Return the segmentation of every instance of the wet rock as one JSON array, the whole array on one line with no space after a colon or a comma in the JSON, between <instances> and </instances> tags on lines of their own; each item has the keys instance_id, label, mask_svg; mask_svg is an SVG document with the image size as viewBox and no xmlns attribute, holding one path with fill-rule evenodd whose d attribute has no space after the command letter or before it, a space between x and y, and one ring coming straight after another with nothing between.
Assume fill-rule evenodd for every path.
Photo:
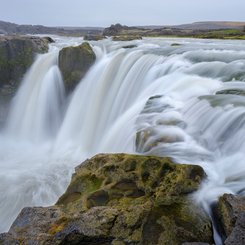
<instances>
[{"instance_id":1,"label":"wet rock","mask_svg":"<svg viewBox=\"0 0 245 245\"><path fill-rule=\"evenodd\" d=\"M136 45L125 45L127 46L123 46L123 48L127 49L136 48L138 46Z\"/></svg>"},{"instance_id":2,"label":"wet rock","mask_svg":"<svg viewBox=\"0 0 245 245\"><path fill-rule=\"evenodd\" d=\"M229 194L224 194L219 200L217 206L214 210L215 215L216 217L218 228L219 231L225 244L226 245L238 245L245 244L245 197L242 197Z\"/></svg>"},{"instance_id":3,"label":"wet rock","mask_svg":"<svg viewBox=\"0 0 245 245\"><path fill-rule=\"evenodd\" d=\"M204 170L200 166L175 164L168 158L122 154L100 154L86 161L77 167L70 184L65 193L58 201L55 206L44 208L29 208L23 209L8 233L3 235L0 239L0 244L6 244L10 241L17 241L26 244L106 244L120 245L124 244L167 245L177 245L187 242L199 241L212 243L212 231L210 221L201 208L195 205L188 195L197 189L204 175Z\"/></svg>"},{"instance_id":4,"label":"wet rock","mask_svg":"<svg viewBox=\"0 0 245 245\"><path fill-rule=\"evenodd\" d=\"M67 47L62 49L59 54L59 67L63 76L64 82L66 89L68 92L73 90L74 88L84 76L91 66L94 64L96 57L90 45L86 42L76 47Z\"/></svg>"},{"instance_id":5,"label":"wet rock","mask_svg":"<svg viewBox=\"0 0 245 245\"><path fill-rule=\"evenodd\" d=\"M172 47L177 46L181 46L181 44L177 43L172 43L171 45Z\"/></svg>"}]
</instances>

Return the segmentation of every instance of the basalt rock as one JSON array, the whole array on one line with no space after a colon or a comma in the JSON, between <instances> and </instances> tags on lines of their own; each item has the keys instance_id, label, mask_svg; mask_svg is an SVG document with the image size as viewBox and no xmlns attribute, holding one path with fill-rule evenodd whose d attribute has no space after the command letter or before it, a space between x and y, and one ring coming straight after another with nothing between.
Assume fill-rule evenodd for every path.
<instances>
[{"instance_id":1,"label":"basalt rock","mask_svg":"<svg viewBox=\"0 0 245 245\"><path fill-rule=\"evenodd\" d=\"M8 232L0 236L0 245L13 244L44 244L49 245L62 244L127 245L161 245L180 245L186 242L201 242L212 243L212 231L210 221L201 208L195 205L188 195L196 191L205 174L200 166L175 164L170 159L150 156L144 156L121 154L100 154L86 161L77 167L70 184L65 193L58 201L55 206L43 208L24 208Z\"/></svg>"},{"instance_id":2,"label":"basalt rock","mask_svg":"<svg viewBox=\"0 0 245 245\"><path fill-rule=\"evenodd\" d=\"M225 245L244 245L245 243L245 197L236 196L229 194L224 194L219 200L217 205L214 211L218 225L218 229L221 235Z\"/></svg>"},{"instance_id":3,"label":"basalt rock","mask_svg":"<svg viewBox=\"0 0 245 245\"><path fill-rule=\"evenodd\" d=\"M66 89L68 92L73 90L74 88L84 76L89 69L95 61L96 57L90 45L86 42L76 47L67 47L62 49L59 53L59 67L63 76L64 82Z\"/></svg>"}]
</instances>

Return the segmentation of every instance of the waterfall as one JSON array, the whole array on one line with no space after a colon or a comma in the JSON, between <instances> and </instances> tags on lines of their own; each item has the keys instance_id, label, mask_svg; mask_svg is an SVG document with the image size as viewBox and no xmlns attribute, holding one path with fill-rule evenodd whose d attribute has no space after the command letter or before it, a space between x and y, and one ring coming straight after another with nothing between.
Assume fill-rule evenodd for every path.
<instances>
[{"instance_id":1,"label":"waterfall","mask_svg":"<svg viewBox=\"0 0 245 245\"><path fill-rule=\"evenodd\" d=\"M57 65L57 58L58 52L52 52L44 55L40 55L26 75L20 88L14 99L13 99L9 117L6 126L6 133L16 139L21 139L30 140L39 143L44 140L55 135L61 122L62 110L62 105L64 102L64 87L59 69Z\"/></svg>"},{"instance_id":2,"label":"waterfall","mask_svg":"<svg viewBox=\"0 0 245 245\"><path fill-rule=\"evenodd\" d=\"M237 193L244 194L245 178L244 152L245 148L245 106L244 92L245 88L245 43L241 41L216 41L184 39L145 39L127 43L104 40L91 43L97 55L97 60L69 97L65 96L62 78L57 65L58 50L71 42L66 38L59 38L49 53L39 56L25 76L19 89L13 100L5 128L0 134L0 204L0 231L6 231L23 206L52 205L66 188L74 168L86 158L101 152L122 152L159 155L172 157L176 162L202 165L208 176L194 198L208 209L209 205L224 193ZM145 132L149 133L147 139L137 138ZM171 47L172 42L180 42L181 46ZM130 44L133 48L123 48ZM79 40L73 39L73 44Z\"/></svg>"}]
</instances>

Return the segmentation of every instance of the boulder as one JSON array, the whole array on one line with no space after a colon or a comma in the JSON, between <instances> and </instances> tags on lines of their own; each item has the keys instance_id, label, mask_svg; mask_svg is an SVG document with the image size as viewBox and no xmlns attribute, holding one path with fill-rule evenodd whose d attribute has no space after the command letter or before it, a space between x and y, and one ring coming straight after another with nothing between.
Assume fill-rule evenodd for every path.
<instances>
[{"instance_id":1,"label":"boulder","mask_svg":"<svg viewBox=\"0 0 245 245\"><path fill-rule=\"evenodd\" d=\"M194 242L213 243L211 223L204 211L193 202L189 195L196 191L205 174L200 166L175 164L168 158L122 154L99 154L78 166L65 193L54 206L42 208L38 207L23 209L8 232L0 236L0 245L13 244L63 244L126 245L159 245L179 245L185 242Z\"/></svg>"},{"instance_id":2,"label":"boulder","mask_svg":"<svg viewBox=\"0 0 245 245\"><path fill-rule=\"evenodd\" d=\"M66 47L62 49L59 53L59 67L63 76L65 87L68 92L72 91L74 88L84 76L90 67L94 64L96 57L89 43L85 42L81 44L81 45L73 47Z\"/></svg>"},{"instance_id":3,"label":"boulder","mask_svg":"<svg viewBox=\"0 0 245 245\"><path fill-rule=\"evenodd\" d=\"M240 245L245 244L245 197L242 197L229 194L225 194L221 197L220 197L217 205L214 210L215 215L219 232L225 245Z\"/></svg>"}]
</instances>

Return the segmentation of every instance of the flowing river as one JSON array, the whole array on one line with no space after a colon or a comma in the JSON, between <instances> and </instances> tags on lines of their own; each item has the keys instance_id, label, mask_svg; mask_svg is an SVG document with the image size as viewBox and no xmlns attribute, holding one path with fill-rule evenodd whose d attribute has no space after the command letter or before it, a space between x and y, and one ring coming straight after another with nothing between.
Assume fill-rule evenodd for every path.
<instances>
[{"instance_id":1,"label":"flowing river","mask_svg":"<svg viewBox=\"0 0 245 245\"><path fill-rule=\"evenodd\" d=\"M37 56L36 60L25 76L17 93L12 100L5 123L0 132L0 232L7 231L21 209L26 206L45 206L53 204L64 191L69 183L74 167L87 158L102 152L119 152L152 154L171 157L177 162L202 165L207 174L207 178L193 198L207 209L222 193L234 193L245 194L245 41L237 41L152 38L127 42L114 42L109 39L95 42L90 42L96 54L96 62L70 95L66 96L61 74L57 65L59 48L66 46L77 45L83 40L78 38L64 38L56 37L56 43L51 44L49 53ZM136 143L136 135L146 131L149 136L147 140Z\"/></svg>"}]
</instances>

